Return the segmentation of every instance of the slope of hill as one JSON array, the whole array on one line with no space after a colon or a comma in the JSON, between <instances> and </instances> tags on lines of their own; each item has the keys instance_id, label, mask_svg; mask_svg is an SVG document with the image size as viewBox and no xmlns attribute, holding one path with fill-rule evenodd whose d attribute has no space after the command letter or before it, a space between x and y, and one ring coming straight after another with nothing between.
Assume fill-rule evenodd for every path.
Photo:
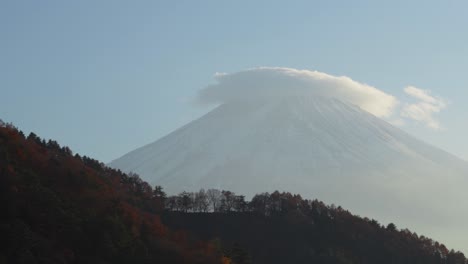
<instances>
[{"instance_id":1,"label":"slope of hill","mask_svg":"<svg viewBox=\"0 0 468 264\"><path fill-rule=\"evenodd\" d=\"M54 141L45 142L32 133L27 138L14 127L0 123L0 188L2 216L0 220L0 263L221 263L222 255L211 244L187 240L183 232L173 232L161 223L159 214L163 208L160 193L134 175L130 176L106 167L101 163L86 157L74 156L68 147L61 147Z\"/></svg>"},{"instance_id":2,"label":"slope of hill","mask_svg":"<svg viewBox=\"0 0 468 264\"><path fill-rule=\"evenodd\" d=\"M206 192L202 190L194 193L185 192L177 196L168 197L172 210L163 214L162 221L174 229L180 228L190 231L199 238L221 242L228 255L242 263L270 263L317 263L406 264L437 264L464 264L468 262L462 253L449 250L442 244L406 229L399 230L393 223L384 226L374 219L361 218L338 206L327 206L321 201L304 199L299 195L275 192L255 195L251 201L245 203L243 197L228 191L219 191L211 189ZM206 212L206 205L215 213Z\"/></svg>"}]
</instances>

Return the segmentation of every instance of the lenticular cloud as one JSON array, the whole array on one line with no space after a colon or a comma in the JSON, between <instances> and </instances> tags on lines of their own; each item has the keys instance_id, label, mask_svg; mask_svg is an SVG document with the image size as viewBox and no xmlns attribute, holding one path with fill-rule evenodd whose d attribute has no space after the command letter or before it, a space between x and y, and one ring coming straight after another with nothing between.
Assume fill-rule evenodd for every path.
<instances>
[{"instance_id":1,"label":"lenticular cloud","mask_svg":"<svg viewBox=\"0 0 468 264\"><path fill-rule=\"evenodd\" d=\"M231 74L216 74L215 76L217 83L209 86L200 91L198 97L198 101L204 103L226 103L240 101L253 101L268 98L294 96L318 96L336 98L353 104L379 117L389 117L398 103L396 98L372 86L352 80L351 78L344 76L335 76L316 71L300 70L290 68L270 67L263 67L259 68L255 68Z\"/></svg>"}]
</instances>

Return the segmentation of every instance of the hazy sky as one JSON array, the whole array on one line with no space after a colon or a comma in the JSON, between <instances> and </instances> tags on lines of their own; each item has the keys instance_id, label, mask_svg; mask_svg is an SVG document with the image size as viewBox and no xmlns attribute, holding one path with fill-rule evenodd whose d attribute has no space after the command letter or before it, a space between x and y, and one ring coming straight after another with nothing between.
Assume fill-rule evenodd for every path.
<instances>
[{"instance_id":1,"label":"hazy sky","mask_svg":"<svg viewBox=\"0 0 468 264\"><path fill-rule=\"evenodd\" d=\"M17 1L0 2L0 118L13 123L26 132L34 131L42 137L52 138L80 153L108 162L135 148L153 141L206 112L208 108L194 105L192 101L199 90L215 82L213 75L217 72L235 73L245 69L262 66L315 70L335 76L347 76L358 82L367 84L397 98L426 98L411 86L430 91L433 97L444 100L446 107L433 115L440 127L435 129L422 122L408 122L401 128L426 141L468 160L468 73L468 31L467 1L375 1L225 1Z\"/></svg>"}]
</instances>

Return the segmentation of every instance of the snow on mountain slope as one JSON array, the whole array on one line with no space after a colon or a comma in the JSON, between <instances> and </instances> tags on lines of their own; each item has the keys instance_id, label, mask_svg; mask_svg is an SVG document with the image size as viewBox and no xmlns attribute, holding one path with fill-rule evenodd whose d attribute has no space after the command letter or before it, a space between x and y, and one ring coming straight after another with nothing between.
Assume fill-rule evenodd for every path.
<instances>
[{"instance_id":1,"label":"snow on mountain slope","mask_svg":"<svg viewBox=\"0 0 468 264\"><path fill-rule=\"evenodd\" d=\"M168 193L172 194L187 190L193 191L202 188L214 188L225 189L250 196L263 191L283 190L341 205L353 212L415 229L439 239L447 237L447 232L451 233L451 239L455 245L468 242L464 237L458 236L455 230L449 231L445 226L458 226L468 218L465 212L460 210L456 201L465 200L466 196L463 191L466 185L467 166L465 162L445 152L420 141L397 128L356 106L333 98L289 96L274 99L225 103L199 119L192 122L155 142L133 151L114 161L109 165L127 172L136 172L145 180L152 184L162 185Z\"/></svg>"},{"instance_id":2,"label":"snow on mountain slope","mask_svg":"<svg viewBox=\"0 0 468 264\"><path fill-rule=\"evenodd\" d=\"M443 175L451 171L455 174L465 166L464 162L451 155L419 141L398 129L355 106L334 99L289 97L277 100L252 103L244 102L242 107L228 103L220 106L205 116L181 128L156 142L136 150L112 162L111 166L127 171L134 171L153 184L161 184L170 192L178 192L182 190L215 187L229 189L250 195L263 190L284 189L298 192L300 188L309 188L312 183L311 179L327 181L337 177L341 180L353 177L371 177L375 179L410 180L404 177L444 178Z\"/></svg>"}]
</instances>

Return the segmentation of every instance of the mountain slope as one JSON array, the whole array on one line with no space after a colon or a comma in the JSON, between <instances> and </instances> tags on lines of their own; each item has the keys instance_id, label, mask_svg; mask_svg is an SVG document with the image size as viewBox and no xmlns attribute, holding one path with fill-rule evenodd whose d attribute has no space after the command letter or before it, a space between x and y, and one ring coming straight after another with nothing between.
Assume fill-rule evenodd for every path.
<instances>
[{"instance_id":1,"label":"mountain slope","mask_svg":"<svg viewBox=\"0 0 468 264\"><path fill-rule=\"evenodd\" d=\"M131 152L114 161L109 165L123 170L136 172L145 180L151 183L159 182L169 193L213 187L227 189L251 196L255 193L266 190L283 190L302 194L308 197L316 197L327 202L341 204L360 214L368 215L386 221L395 220L402 225L429 232L439 239L456 236L445 229L449 225L459 226L466 217L465 213L460 211L456 202L465 199L462 186L466 185L467 166L465 162L443 151L424 143L382 120L351 104L332 98L291 96L264 100L231 102L223 104L209 113L155 142ZM454 240L457 244L467 240L460 237Z\"/></svg>"},{"instance_id":2,"label":"mountain slope","mask_svg":"<svg viewBox=\"0 0 468 264\"><path fill-rule=\"evenodd\" d=\"M201 118L187 125L156 142L131 152L109 164L115 168L138 173L146 180L160 183L170 192L177 192L187 189L197 189L201 187L219 187L243 192L250 195L263 189L285 189L297 191L298 186L311 185L312 181L332 179L338 177L342 180L354 177L371 176L375 179L384 180L390 178L394 181L408 176L417 177L423 174L426 179L434 176L441 177L442 172L457 174L463 170L466 164L455 157L420 141L357 107L333 99L317 98L313 99L295 98L287 98L278 101L238 105L224 104Z\"/></svg>"}]
</instances>

